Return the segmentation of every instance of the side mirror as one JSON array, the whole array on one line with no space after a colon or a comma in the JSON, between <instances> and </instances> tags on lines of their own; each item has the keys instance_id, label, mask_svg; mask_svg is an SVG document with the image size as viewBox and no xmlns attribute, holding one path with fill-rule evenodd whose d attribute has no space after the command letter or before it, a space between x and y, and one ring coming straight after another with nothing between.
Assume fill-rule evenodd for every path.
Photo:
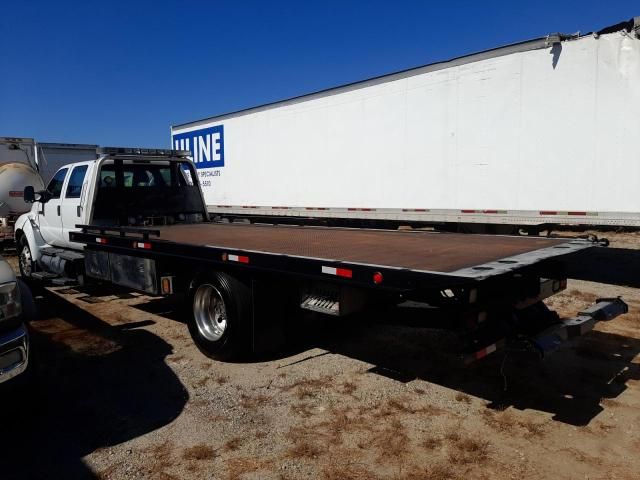
<instances>
[{"instance_id":1,"label":"side mirror","mask_svg":"<svg viewBox=\"0 0 640 480\"><path fill-rule=\"evenodd\" d=\"M23 197L25 202L28 203L33 203L36 201L35 196L35 191L33 186L27 186L24 188Z\"/></svg>"},{"instance_id":2,"label":"side mirror","mask_svg":"<svg viewBox=\"0 0 640 480\"><path fill-rule=\"evenodd\" d=\"M46 203L51 199L53 195L47 190L42 190L38 192L37 193L38 196L37 201L38 201L42 203Z\"/></svg>"}]
</instances>

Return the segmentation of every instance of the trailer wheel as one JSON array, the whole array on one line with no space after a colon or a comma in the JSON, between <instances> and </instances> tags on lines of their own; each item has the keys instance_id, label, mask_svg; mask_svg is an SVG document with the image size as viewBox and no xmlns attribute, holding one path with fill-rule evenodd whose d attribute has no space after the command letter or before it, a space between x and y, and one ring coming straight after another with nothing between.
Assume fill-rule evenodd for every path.
<instances>
[{"instance_id":1,"label":"trailer wheel","mask_svg":"<svg viewBox=\"0 0 640 480\"><path fill-rule=\"evenodd\" d=\"M205 278L198 279L191 290L190 300L192 313L189 323L189 331L196 345L202 353L211 358L220 359L227 359L236 358L248 352L251 344L251 291L247 285L235 278L223 273L217 273Z\"/></svg>"},{"instance_id":2,"label":"trailer wheel","mask_svg":"<svg viewBox=\"0 0 640 480\"><path fill-rule=\"evenodd\" d=\"M25 235L22 235L19 241L19 267L20 273L24 280L28 281L32 279L32 274L34 270L34 264L32 255L28 241Z\"/></svg>"}]
</instances>

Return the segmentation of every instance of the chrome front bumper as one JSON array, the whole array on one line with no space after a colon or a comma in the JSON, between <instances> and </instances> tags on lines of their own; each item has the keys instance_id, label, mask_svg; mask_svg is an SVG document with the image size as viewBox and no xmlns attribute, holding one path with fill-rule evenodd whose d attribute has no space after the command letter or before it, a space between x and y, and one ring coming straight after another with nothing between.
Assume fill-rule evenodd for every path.
<instances>
[{"instance_id":1,"label":"chrome front bumper","mask_svg":"<svg viewBox=\"0 0 640 480\"><path fill-rule=\"evenodd\" d=\"M5 382L24 372L27 368L29 359L29 341L27 329L23 323L17 328L0 336L0 383Z\"/></svg>"}]
</instances>

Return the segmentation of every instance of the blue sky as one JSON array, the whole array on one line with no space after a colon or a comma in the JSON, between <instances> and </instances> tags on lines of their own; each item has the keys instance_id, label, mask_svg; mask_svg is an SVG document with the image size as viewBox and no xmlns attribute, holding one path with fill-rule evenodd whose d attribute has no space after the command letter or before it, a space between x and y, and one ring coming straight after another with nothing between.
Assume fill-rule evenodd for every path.
<instances>
[{"instance_id":1,"label":"blue sky","mask_svg":"<svg viewBox=\"0 0 640 480\"><path fill-rule=\"evenodd\" d=\"M639 3L630 1L464 1L254 1L250 0L170 1L10 1L3 2L0 18L0 136L26 136L45 141L164 147L169 145L169 125L265 103L440 60L556 32L592 31L640 14Z\"/></svg>"}]
</instances>

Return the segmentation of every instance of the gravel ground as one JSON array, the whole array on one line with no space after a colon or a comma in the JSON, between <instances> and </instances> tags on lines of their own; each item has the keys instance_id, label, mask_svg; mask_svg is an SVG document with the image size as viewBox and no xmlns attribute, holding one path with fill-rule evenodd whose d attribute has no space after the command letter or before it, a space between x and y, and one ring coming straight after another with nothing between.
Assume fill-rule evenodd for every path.
<instances>
[{"instance_id":1,"label":"gravel ground","mask_svg":"<svg viewBox=\"0 0 640 480\"><path fill-rule=\"evenodd\" d=\"M567 290L548 302L562 314L569 316L598 297L622 295L630 304L632 312L611 322L598 324L598 329L537 364L496 356L471 367L461 367L448 351L449 337L437 331L403 326L401 314L364 316L349 322L309 322L308 343L276 358L244 363L221 363L204 358L192 343L183 321L167 301L111 289L52 289L38 298L39 319L32 323L32 337L37 356L36 381L24 400L2 419L4 468L10 458L17 467L0 478L303 479L448 479L469 478L640 479L640 290L628 287L572 279ZM639 248L637 234L609 234L615 248Z\"/></svg>"}]
</instances>

